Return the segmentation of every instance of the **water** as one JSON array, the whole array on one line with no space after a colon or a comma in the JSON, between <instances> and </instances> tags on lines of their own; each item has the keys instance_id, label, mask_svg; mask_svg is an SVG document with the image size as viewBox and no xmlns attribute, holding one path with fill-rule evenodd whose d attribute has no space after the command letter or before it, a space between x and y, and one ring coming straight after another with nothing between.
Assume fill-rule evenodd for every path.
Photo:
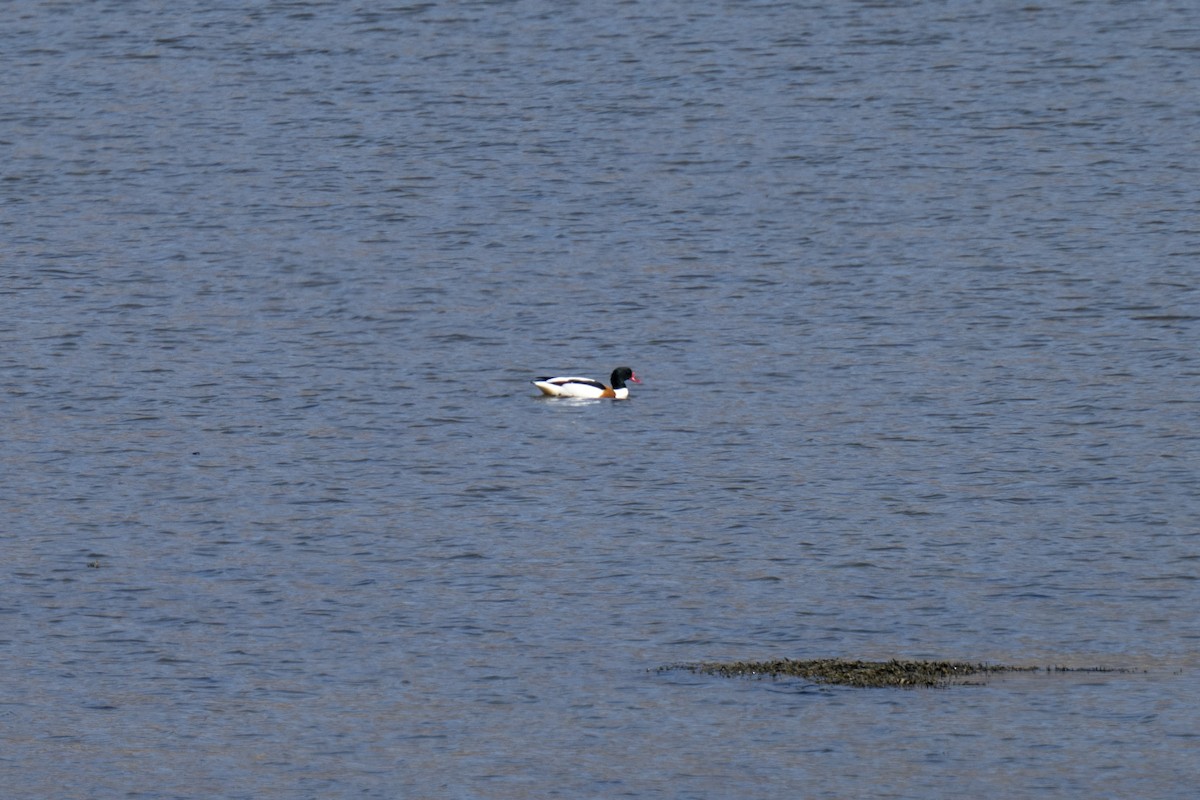
<instances>
[{"instance_id":1,"label":"water","mask_svg":"<svg viewBox=\"0 0 1200 800\"><path fill-rule=\"evenodd\" d=\"M1186 2L1022 4L553 3L532 1L375 6L297 1L245 5L17 2L0 34L3 439L2 756L6 797L324 797L1178 797L1200 779L1196 731L1200 490L1189 453L1197 444L1198 64L1199 11ZM1013 677L955 691L866 691L655 672L673 662L784 657L951 658L1133 671ZM625 363L643 378L628 403L544 401L526 381L544 373L605 375Z\"/></svg>"}]
</instances>

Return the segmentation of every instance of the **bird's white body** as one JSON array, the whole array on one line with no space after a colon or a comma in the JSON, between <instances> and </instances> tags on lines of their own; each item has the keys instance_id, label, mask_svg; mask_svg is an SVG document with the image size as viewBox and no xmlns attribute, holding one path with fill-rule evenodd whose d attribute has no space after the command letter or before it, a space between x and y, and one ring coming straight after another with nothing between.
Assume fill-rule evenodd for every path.
<instances>
[{"instance_id":1,"label":"bird's white body","mask_svg":"<svg viewBox=\"0 0 1200 800\"><path fill-rule=\"evenodd\" d=\"M555 377L546 379L540 379L533 382L545 395L555 397L598 399L606 397L613 399L626 399L629 394L628 388L624 387L614 390L595 380L579 377Z\"/></svg>"}]
</instances>

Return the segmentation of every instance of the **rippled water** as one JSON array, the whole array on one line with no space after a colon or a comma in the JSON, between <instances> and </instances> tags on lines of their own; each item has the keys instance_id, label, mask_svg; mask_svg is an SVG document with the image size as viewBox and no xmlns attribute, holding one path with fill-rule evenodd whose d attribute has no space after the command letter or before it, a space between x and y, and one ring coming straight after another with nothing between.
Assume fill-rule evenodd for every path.
<instances>
[{"instance_id":1,"label":"rippled water","mask_svg":"<svg viewBox=\"0 0 1200 800\"><path fill-rule=\"evenodd\" d=\"M1200 14L1191 3L635 3L470 2L377 6L298 0L237 5L20 2L0 32L0 299L3 525L1 772L10 797L1177 797L1196 785L1200 487L1190 452L1197 442ZM988 686L939 691L867 691L656 672L663 663L780 657L951 658L1133 671L995 678ZM526 381L545 373L605 375L625 363L643 378L628 403L547 401Z\"/></svg>"}]
</instances>

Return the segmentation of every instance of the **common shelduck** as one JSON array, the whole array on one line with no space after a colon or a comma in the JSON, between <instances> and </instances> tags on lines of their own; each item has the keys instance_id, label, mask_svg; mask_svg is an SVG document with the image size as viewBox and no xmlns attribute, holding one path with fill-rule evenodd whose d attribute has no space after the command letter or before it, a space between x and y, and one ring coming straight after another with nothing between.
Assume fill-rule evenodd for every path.
<instances>
[{"instance_id":1,"label":"common shelduck","mask_svg":"<svg viewBox=\"0 0 1200 800\"><path fill-rule=\"evenodd\" d=\"M606 398L622 400L628 398L629 390L625 385L626 380L635 383L641 383L631 368L622 366L615 369L610 376L611 387L596 380L580 377L542 377L532 381L546 396L559 397L601 399Z\"/></svg>"}]
</instances>

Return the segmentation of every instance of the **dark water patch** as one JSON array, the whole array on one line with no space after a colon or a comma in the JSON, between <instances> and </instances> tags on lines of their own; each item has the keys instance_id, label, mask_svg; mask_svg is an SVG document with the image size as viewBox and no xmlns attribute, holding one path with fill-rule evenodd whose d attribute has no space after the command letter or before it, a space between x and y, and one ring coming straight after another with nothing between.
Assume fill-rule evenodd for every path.
<instances>
[{"instance_id":1,"label":"dark water patch","mask_svg":"<svg viewBox=\"0 0 1200 800\"><path fill-rule=\"evenodd\" d=\"M804 678L821 683L866 688L929 688L970 683L979 684L989 675L1004 673L1094 673L1128 672L1124 669L1100 667L1078 668L1054 666L1047 667L942 661L917 661L891 660L887 662L833 659L798 660L780 659L763 662L708 662L668 665L658 668L659 672L679 670L730 677Z\"/></svg>"}]
</instances>

